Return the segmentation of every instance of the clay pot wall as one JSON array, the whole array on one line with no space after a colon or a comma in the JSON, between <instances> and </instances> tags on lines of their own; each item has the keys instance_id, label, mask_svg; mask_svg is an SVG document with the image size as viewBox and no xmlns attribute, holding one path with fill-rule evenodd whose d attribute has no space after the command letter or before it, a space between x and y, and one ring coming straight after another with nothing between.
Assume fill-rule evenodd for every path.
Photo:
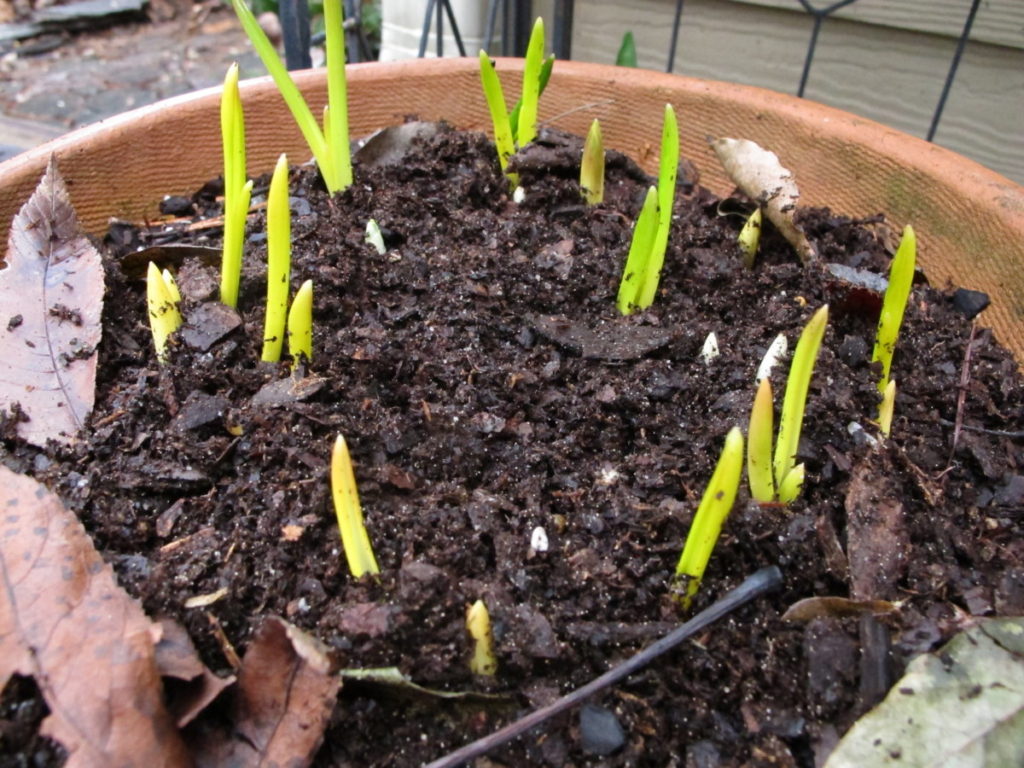
<instances>
[{"instance_id":1,"label":"clay pot wall","mask_svg":"<svg viewBox=\"0 0 1024 768\"><path fill-rule=\"evenodd\" d=\"M606 145L632 155L651 171L656 167L663 105L669 100L676 109L681 131L681 153L697 164L702 183L721 194L730 188L705 140L708 135L749 138L775 151L796 176L806 205L827 205L841 213L863 216L883 211L896 226L913 223L920 239L919 260L934 285L951 284L989 292L994 304L980 317L1024 361L1024 188L956 154L881 125L816 103L760 89L638 70L575 62L560 62L541 102L541 120L584 135L594 116L601 120ZM0 164L0 229L7 230L11 217L29 196L52 153L56 154L80 216L89 232L100 233L111 216L135 220L156 215L156 204L164 194L187 194L220 172L219 89L212 89L158 103L87 127ZM429 120L444 118L459 127L489 131L489 119L479 83L476 59L442 59L354 65L349 68L350 123L353 136L363 135L412 115ZM250 175L270 170L281 151L295 162L310 154L268 77L242 83ZM327 97L323 73L310 71L295 76L317 115ZM510 101L518 94L522 62L500 59L497 66Z\"/></svg>"}]
</instances>

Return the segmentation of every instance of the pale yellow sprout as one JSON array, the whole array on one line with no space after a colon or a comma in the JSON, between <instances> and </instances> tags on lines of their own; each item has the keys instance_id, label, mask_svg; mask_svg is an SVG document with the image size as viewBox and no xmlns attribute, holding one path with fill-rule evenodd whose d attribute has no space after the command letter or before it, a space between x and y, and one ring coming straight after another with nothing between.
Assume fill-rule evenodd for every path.
<instances>
[{"instance_id":1,"label":"pale yellow sprout","mask_svg":"<svg viewBox=\"0 0 1024 768\"><path fill-rule=\"evenodd\" d=\"M591 125L584 145L580 171L580 182L581 192L588 205L596 205L603 202L604 190L605 163L605 154L599 121L595 119Z\"/></svg>"},{"instance_id":2,"label":"pale yellow sprout","mask_svg":"<svg viewBox=\"0 0 1024 768\"><path fill-rule=\"evenodd\" d=\"M288 164L286 156L281 154L272 176L267 201L267 297L264 330L264 339L261 358L263 362L276 362L280 360L284 340L289 289L291 249L290 242L290 216L288 186Z\"/></svg>"},{"instance_id":3,"label":"pale yellow sprout","mask_svg":"<svg viewBox=\"0 0 1024 768\"><path fill-rule=\"evenodd\" d=\"M494 646L489 613L483 600L478 600L467 609L466 622L467 630L474 642L473 654L469 664L471 672L476 675L493 676L497 670L497 661L494 651Z\"/></svg>"},{"instance_id":4,"label":"pale yellow sprout","mask_svg":"<svg viewBox=\"0 0 1024 768\"><path fill-rule=\"evenodd\" d=\"M753 268L756 254L758 248L762 225L762 213L759 206L749 217L742 228L738 236L738 241L744 257L744 265L748 268Z\"/></svg>"},{"instance_id":5,"label":"pale yellow sprout","mask_svg":"<svg viewBox=\"0 0 1024 768\"><path fill-rule=\"evenodd\" d=\"M162 273L153 262L149 262L147 273L147 309L157 357L159 363L165 363L167 359L167 341L170 335L177 331L183 322L177 306L180 296L176 285L168 273Z\"/></svg>"},{"instance_id":6,"label":"pale yellow sprout","mask_svg":"<svg viewBox=\"0 0 1024 768\"><path fill-rule=\"evenodd\" d=\"M881 431L884 436L888 437L890 434L894 411L894 406L896 391L896 383L894 379L890 379L883 393L879 409L878 425Z\"/></svg>"},{"instance_id":7,"label":"pale yellow sprout","mask_svg":"<svg viewBox=\"0 0 1024 768\"><path fill-rule=\"evenodd\" d=\"M300 287L295 296L288 313L288 349L296 365L303 356L308 361L312 361L312 321L313 287L312 280L306 280Z\"/></svg>"},{"instance_id":8,"label":"pale yellow sprout","mask_svg":"<svg viewBox=\"0 0 1024 768\"><path fill-rule=\"evenodd\" d=\"M331 478L332 494L343 548L351 574L358 579L369 573L375 575L380 573L365 526L353 469L346 441L343 436L338 435L333 449L331 464Z\"/></svg>"},{"instance_id":9,"label":"pale yellow sprout","mask_svg":"<svg viewBox=\"0 0 1024 768\"><path fill-rule=\"evenodd\" d=\"M775 491L772 464L773 422L773 401L772 388L768 377L763 377L760 382L751 412L748 434L747 465L748 479L752 498L761 503L769 503L775 500Z\"/></svg>"}]
</instances>

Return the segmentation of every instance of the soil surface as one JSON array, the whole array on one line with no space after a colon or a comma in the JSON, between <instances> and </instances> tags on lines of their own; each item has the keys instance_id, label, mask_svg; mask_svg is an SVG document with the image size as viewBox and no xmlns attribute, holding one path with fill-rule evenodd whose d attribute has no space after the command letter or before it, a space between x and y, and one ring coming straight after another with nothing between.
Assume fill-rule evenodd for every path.
<instances>
[{"instance_id":1,"label":"soil surface","mask_svg":"<svg viewBox=\"0 0 1024 768\"><path fill-rule=\"evenodd\" d=\"M578 195L579 140L553 135L519 157L525 200L516 205L484 135L442 131L393 166L356 165L356 184L331 201L309 169L293 173L293 286L314 279L314 358L307 365L261 364L265 258L262 214L253 215L238 318L216 305L217 272L201 260L157 256L178 269L186 321L167 366L158 366L149 334L139 259L122 260L140 245L181 241L218 246L219 229L192 227L187 218L144 231L118 226L111 231L97 401L90 434L77 448L40 452L17 440L13 420L4 421L3 462L48 484L77 512L124 584L152 616L172 616L187 626L207 665L226 673L264 616L277 614L319 636L351 668L396 666L425 687L508 693L509 706L398 699L346 685L317 766L416 766L440 756L592 679L685 619L670 589L676 561L728 429L747 424L758 363L778 333L792 346L813 310L829 302L830 322L812 382L799 457L808 466L804 493L788 508L751 502L744 482L694 603L697 611L764 565L777 564L785 575L784 591L747 606L587 707L490 754L490 765L813 766L858 716L878 701L914 654L933 649L977 616L1024 614L1023 385L1013 358L955 308L950 293L916 282L893 365L899 391L891 439L882 441L875 425L877 372L869 364L879 297L853 289L822 265L836 263L886 274L892 236L881 217L855 222L820 209L801 212L822 262L805 267L770 227L754 270L743 268L735 238L750 201L719 201L693 182L680 184L661 289L652 309L622 318L614 296L648 178L622 157L609 158L606 203L588 209ZM381 578L356 582L347 572L331 504L327 468L337 434L347 437ZM486 601L494 623L499 670L490 681L469 674L465 611L477 598ZM892 613L782 620L787 607L811 595L901 601ZM193 220L220 213L214 184L183 203ZM389 249L382 256L363 239L368 218L379 222ZM700 350L713 331L721 354L706 364ZM186 609L187 599L221 592L210 605ZM778 410L785 379L785 363L773 375ZM13 723L8 692L0 724Z\"/></svg>"}]
</instances>

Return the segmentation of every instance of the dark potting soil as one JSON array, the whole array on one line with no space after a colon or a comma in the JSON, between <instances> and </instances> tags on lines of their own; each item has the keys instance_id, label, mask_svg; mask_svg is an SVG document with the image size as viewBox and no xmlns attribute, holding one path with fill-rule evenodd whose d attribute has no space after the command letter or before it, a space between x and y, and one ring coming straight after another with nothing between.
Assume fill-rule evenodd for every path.
<instances>
[{"instance_id":1,"label":"dark potting soil","mask_svg":"<svg viewBox=\"0 0 1024 768\"><path fill-rule=\"evenodd\" d=\"M627 318L616 313L614 296L647 178L623 157L610 160L605 204L588 209L577 193L579 141L557 136L526 151L519 166L526 200L515 204L483 135L443 131L391 167L356 166L356 184L332 200L309 170L293 173L293 286L314 279L314 359L289 383L290 366L260 364L264 292L262 216L252 223L237 328L216 303L217 270L191 259L178 270L187 322L165 367L157 365L147 324L144 286L123 256L142 244L180 240L216 246L219 231L186 226L112 230L96 405L90 432L78 447L42 453L20 442L5 421L3 463L45 481L77 512L126 587L152 616L172 616L187 626L207 665L228 672L225 640L240 653L263 617L278 614L322 639L351 668L394 666L429 688L508 693L509 706L395 699L350 684L342 691L317 766L413 766L437 758L604 672L686 618L669 592L676 560L728 429L749 419L756 367L776 334L786 333L791 348L813 309L830 302L830 323L813 378L799 454L808 471L803 494L790 508L756 504L743 487L715 551L693 610L704 607L760 567L776 563L785 575L784 591L747 606L575 713L490 754L493 765L812 765L900 674L910 656L935 648L975 616L1024 614L1024 453L1024 388L1013 357L953 308L951 295L917 280L892 368L899 387L892 437L876 446L877 373L869 364L879 302L829 274L829 262L886 273L891 235L881 217L855 222L820 209L801 212L822 262L805 267L769 226L755 270L742 268L736 241L744 200L720 201L691 181L679 187L665 271L654 307ZM348 439L381 578L357 582L348 576L326 479L332 443L339 432ZM787 606L816 594L901 601L892 614L782 621ZM481 597L494 621L499 669L492 681L471 676L464 611ZM363 240L367 219L379 221L389 248L382 256ZM208 188L191 201L203 215L218 213ZM721 354L706 364L700 350L713 331ZM205 607L184 608L187 599L224 591ZM785 363L773 375L780 404ZM540 527L548 548L531 546Z\"/></svg>"}]
</instances>

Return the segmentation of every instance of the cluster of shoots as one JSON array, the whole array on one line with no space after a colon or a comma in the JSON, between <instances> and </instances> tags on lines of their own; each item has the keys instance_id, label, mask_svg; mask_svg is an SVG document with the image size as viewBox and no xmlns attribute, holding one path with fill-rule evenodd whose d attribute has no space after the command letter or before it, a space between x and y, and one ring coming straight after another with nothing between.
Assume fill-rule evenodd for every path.
<instances>
[{"instance_id":1,"label":"cluster of shoots","mask_svg":"<svg viewBox=\"0 0 1024 768\"><path fill-rule=\"evenodd\" d=\"M182 318L178 308L181 296L175 280L168 270L161 271L153 262L149 262L147 272L147 308L158 361L162 364L166 362L168 357L167 348L169 337L178 330L182 323Z\"/></svg>"},{"instance_id":2,"label":"cluster of shoots","mask_svg":"<svg viewBox=\"0 0 1024 768\"><path fill-rule=\"evenodd\" d=\"M237 307L246 223L253 183L246 179L246 155L244 118L238 85L239 69L237 63L231 65L225 78L220 107L221 130L224 160L224 233L221 274L220 297L221 302L231 307Z\"/></svg>"},{"instance_id":3,"label":"cluster of shoots","mask_svg":"<svg viewBox=\"0 0 1024 768\"><path fill-rule=\"evenodd\" d=\"M347 444L343 436L338 434L332 452L330 475L333 501L344 552L351 575L358 580L368 574L377 576L380 572L365 525L353 468Z\"/></svg>"},{"instance_id":4,"label":"cluster of shoots","mask_svg":"<svg viewBox=\"0 0 1024 768\"><path fill-rule=\"evenodd\" d=\"M599 122L596 118L592 123L584 144L580 170L580 188L587 205L597 205L603 202L604 196L605 157L602 135Z\"/></svg>"},{"instance_id":5,"label":"cluster of shoots","mask_svg":"<svg viewBox=\"0 0 1024 768\"><path fill-rule=\"evenodd\" d=\"M828 305L816 311L803 330L794 353L789 373L772 460L773 416L773 396L769 375L764 375L760 380L750 419L748 441L747 465L751 496L758 502L788 504L797 499L804 481L805 465L795 463L810 381L828 321Z\"/></svg>"},{"instance_id":6,"label":"cluster of shoots","mask_svg":"<svg viewBox=\"0 0 1024 768\"><path fill-rule=\"evenodd\" d=\"M911 289L916 263L916 236L912 226L906 225L890 267L889 280L884 297L871 361L879 363L881 371L878 387L882 395L878 419L879 428L886 437L890 434L896 390L895 380L890 379L891 365L896 343Z\"/></svg>"},{"instance_id":7,"label":"cluster of shoots","mask_svg":"<svg viewBox=\"0 0 1024 768\"><path fill-rule=\"evenodd\" d=\"M271 179L267 202L267 295L262 353L261 360L265 362L278 362L281 357L286 330L289 341L289 352L296 362L303 356L308 360L312 360L312 282L307 280L299 289L289 311L290 270L291 260L289 190L288 185L289 169L286 155L282 154L279 158Z\"/></svg>"},{"instance_id":8,"label":"cluster of shoots","mask_svg":"<svg viewBox=\"0 0 1024 768\"><path fill-rule=\"evenodd\" d=\"M510 113L507 109L504 94L492 60L484 50L479 51L480 73L482 86L492 120L495 141L499 162L503 172L507 169L508 161L518 148L526 145L535 139L537 134L539 98L550 78L555 56L544 57L544 27L542 19L538 18L533 27L525 56L521 97ZM513 174L506 174L514 186L519 182Z\"/></svg>"},{"instance_id":9,"label":"cluster of shoots","mask_svg":"<svg viewBox=\"0 0 1024 768\"><path fill-rule=\"evenodd\" d=\"M685 610L689 609L692 599L698 590L709 559L719 537L723 525L731 511L738 491L742 471L744 444L742 433L738 427L733 427L727 435L720 457L697 510L675 572L675 591Z\"/></svg>"},{"instance_id":10,"label":"cluster of shoots","mask_svg":"<svg viewBox=\"0 0 1024 768\"><path fill-rule=\"evenodd\" d=\"M333 194L346 188L352 183L352 168L348 134L347 85L345 73L345 48L341 0L324 0L323 5L328 93L328 103L323 112L323 126L319 124L276 51L247 5L246 0L232 0L232 4L243 28L277 87L302 133L315 159L328 191Z\"/></svg>"},{"instance_id":11,"label":"cluster of shoots","mask_svg":"<svg viewBox=\"0 0 1024 768\"><path fill-rule=\"evenodd\" d=\"M624 315L650 307L656 295L666 252L673 210L679 155L679 137L676 116L670 103L665 105L658 182L657 186L649 189L634 228L631 244L618 291L617 308Z\"/></svg>"}]
</instances>

